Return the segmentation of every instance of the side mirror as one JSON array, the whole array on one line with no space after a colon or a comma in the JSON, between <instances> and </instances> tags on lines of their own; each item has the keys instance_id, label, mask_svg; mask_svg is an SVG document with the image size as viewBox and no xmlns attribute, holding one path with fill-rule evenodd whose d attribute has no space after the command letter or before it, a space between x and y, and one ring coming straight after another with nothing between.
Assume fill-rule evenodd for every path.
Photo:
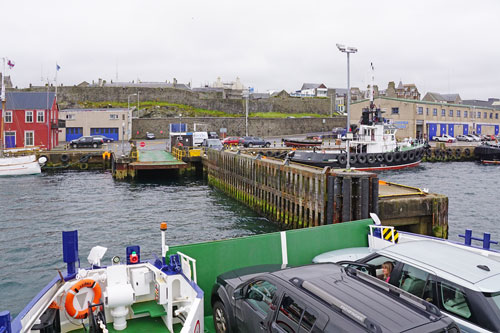
<instances>
[{"instance_id":1,"label":"side mirror","mask_svg":"<svg viewBox=\"0 0 500 333\"><path fill-rule=\"evenodd\" d=\"M234 300L242 299L243 297L243 292L242 288L236 288L233 292L233 296Z\"/></svg>"}]
</instances>

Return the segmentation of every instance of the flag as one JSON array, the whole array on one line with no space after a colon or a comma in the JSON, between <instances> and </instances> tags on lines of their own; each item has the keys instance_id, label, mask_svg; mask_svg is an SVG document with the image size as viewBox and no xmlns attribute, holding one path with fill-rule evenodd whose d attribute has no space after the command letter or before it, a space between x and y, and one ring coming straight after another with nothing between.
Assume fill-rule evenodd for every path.
<instances>
[{"instance_id":1,"label":"flag","mask_svg":"<svg viewBox=\"0 0 500 333\"><path fill-rule=\"evenodd\" d=\"M15 63L10 60L8 60L8 63L7 63L11 70L15 65Z\"/></svg>"},{"instance_id":2,"label":"flag","mask_svg":"<svg viewBox=\"0 0 500 333\"><path fill-rule=\"evenodd\" d=\"M56 63L56 71L59 71L61 67Z\"/></svg>"}]
</instances>

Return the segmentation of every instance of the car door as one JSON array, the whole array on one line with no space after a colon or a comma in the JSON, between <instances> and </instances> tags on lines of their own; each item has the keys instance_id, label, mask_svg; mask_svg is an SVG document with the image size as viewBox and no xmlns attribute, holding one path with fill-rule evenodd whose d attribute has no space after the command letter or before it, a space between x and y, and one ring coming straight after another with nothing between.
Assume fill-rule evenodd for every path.
<instances>
[{"instance_id":1,"label":"car door","mask_svg":"<svg viewBox=\"0 0 500 333\"><path fill-rule=\"evenodd\" d=\"M275 302L278 288L277 284L267 279L258 279L249 283L244 289L244 297L236 301L237 302L236 319L237 325L241 332L255 333L260 332L268 332L268 324L270 319L276 308Z\"/></svg>"},{"instance_id":2,"label":"car door","mask_svg":"<svg viewBox=\"0 0 500 333\"><path fill-rule=\"evenodd\" d=\"M305 301L303 296L301 297L297 294L287 290L285 290L277 308L277 312L274 316L271 325L271 332L276 333L301 333L321 331L324 325L319 325L318 319L320 315L319 311ZM322 320L323 324L327 320Z\"/></svg>"}]
</instances>

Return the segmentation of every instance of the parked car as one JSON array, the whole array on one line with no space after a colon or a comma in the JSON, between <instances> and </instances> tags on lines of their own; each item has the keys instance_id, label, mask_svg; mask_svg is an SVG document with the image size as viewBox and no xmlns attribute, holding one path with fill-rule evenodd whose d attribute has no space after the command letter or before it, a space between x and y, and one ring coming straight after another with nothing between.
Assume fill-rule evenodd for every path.
<instances>
[{"instance_id":1,"label":"parked car","mask_svg":"<svg viewBox=\"0 0 500 333\"><path fill-rule=\"evenodd\" d=\"M200 146L212 149L221 150L223 149L223 145L221 141L218 139L205 139Z\"/></svg>"},{"instance_id":2,"label":"parked car","mask_svg":"<svg viewBox=\"0 0 500 333\"><path fill-rule=\"evenodd\" d=\"M316 263L334 262L363 271L374 276L379 276L384 263L390 262L393 267L388 283L432 303L456 322L464 332L500 332L500 262L477 253L440 241L427 240L401 243L377 251L355 261L345 261L347 249L337 251L333 251L319 255L312 260ZM359 247L353 254L360 253Z\"/></svg>"},{"instance_id":3,"label":"parked car","mask_svg":"<svg viewBox=\"0 0 500 333\"><path fill-rule=\"evenodd\" d=\"M250 147L250 148L254 146L268 147L272 146L270 142L258 137L253 137L247 136L249 137L244 137L240 138L239 143L245 147Z\"/></svg>"},{"instance_id":4,"label":"parked car","mask_svg":"<svg viewBox=\"0 0 500 333\"><path fill-rule=\"evenodd\" d=\"M460 141L471 142L475 140L473 138L468 136L469 135L459 135L456 137L457 141Z\"/></svg>"},{"instance_id":5,"label":"parked car","mask_svg":"<svg viewBox=\"0 0 500 333\"><path fill-rule=\"evenodd\" d=\"M472 140L476 142L480 142L481 140L482 139L478 136L474 134L469 134L468 136L472 138Z\"/></svg>"},{"instance_id":6,"label":"parked car","mask_svg":"<svg viewBox=\"0 0 500 333\"><path fill-rule=\"evenodd\" d=\"M104 141L103 142L111 143L109 142L114 142L114 139L109 137L107 137L103 135L93 135L94 138L100 138Z\"/></svg>"},{"instance_id":7,"label":"parked car","mask_svg":"<svg viewBox=\"0 0 500 333\"><path fill-rule=\"evenodd\" d=\"M103 145L103 140L104 139L91 136L82 136L82 137L70 141L70 146L73 148L90 147L97 148Z\"/></svg>"},{"instance_id":8,"label":"parked car","mask_svg":"<svg viewBox=\"0 0 500 333\"><path fill-rule=\"evenodd\" d=\"M146 139L149 140L154 140L155 138L155 134L151 132L147 132L146 135Z\"/></svg>"},{"instance_id":9,"label":"parked car","mask_svg":"<svg viewBox=\"0 0 500 333\"><path fill-rule=\"evenodd\" d=\"M494 135L482 135L480 136L481 140L482 141L494 141L496 139Z\"/></svg>"},{"instance_id":10,"label":"parked car","mask_svg":"<svg viewBox=\"0 0 500 333\"><path fill-rule=\"evenodd\" d=\"M212 291L211 301L216 332L402 332L460 332L453 321L442 314L437 307L396 288L381 288L382 281L350 268L345 269L335 264L320 264L281 269L279 265L263 265L238 269L218 276Z\"/></svg>"},{"instance_id":11,"label":"parked car","mask_svg":"<svg viewBox=\"0 0 500 333\"><path fill-rule=\"evenodd\" d=\"M238 145L239 143L240 138L238 137L228 137L222 140L222 144L226 146L231 146Z\"/></svg>"},{"instance_id":12,"label":"parked car","mask_svg":"<svg viewBox=\"0 0 500 333\"><path fill-rule=\"evenodd\" d=\"M452 143L457 141L456 138L453 137L447 134L443 134L440 136L434 136L433 140L437 142L445 142Z\"/></svg>"},{"instance_id":13,"label":"parked car","mask_svg":"<svg viewBox=\"0 0 500 333\"><path fill-rule=\"evenodd\" d=\"M208 132L208 137L211 139L218 139L219 137L217 133L212 131L213 132Z\"/></svg>"}]
</instances>

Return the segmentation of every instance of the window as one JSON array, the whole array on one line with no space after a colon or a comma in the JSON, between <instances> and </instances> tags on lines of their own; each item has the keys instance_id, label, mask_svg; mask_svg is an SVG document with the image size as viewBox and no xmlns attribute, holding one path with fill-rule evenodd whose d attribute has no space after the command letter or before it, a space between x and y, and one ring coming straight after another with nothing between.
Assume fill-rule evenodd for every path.
<instances>
[{"instance_id":1,"label":"window","mask_svg":"<svg viewBox=\"0 0 500 333\"><path fill-rule=\"evenodd\" d=\"M34 132L32 131L26 131L25 134L25 146L34 146Z\"/></svg>"},{"instance_id":2,"label":"window","mask_svg":"<svg viewBox=\"0 0 500 333\"><path fill-rule=\"evenodd\" d=\"M456 111L456 116L459 117L461 116L461 111L459 110Z\"/></svg>"},{"instance_id":3,"label":"window","mask_svg":"<svg viewBox=\"0 0 500 333\"><path fill-rule=\"evenodd\" d=\"M433 116L437 116L438 111L435 107L433 110Z\"/></svg>"},{"instance_id":4,"label":"window","mask_svg":"<svg viewBox=\"0 0 500 333\"><path fill-rule=\"evenodd\" d=\"M455 287L445 283L441 283L441 289L439 295L444 310L461 317L467 319L471 317L471 311L467 299L466 295L462 291Z\"/></svg>"},{"instance_id":5,"label":"window","mask_svg":"<svg viewBox=\"0 0 500 333\"><path fill-rule=\"evenodd\" d=\"M477 112L477 118L481 118L481 112Z\"/></svg>"},{"instance_id":6,"label":"window","mask_svg":"<svg viewBox=\"0 0 500 333\"><path fill-rule=\"evenodd\" d=\"M393 259L392 259L382 256L378 256L374 258L373 258L366 262L364 263L374 266L375 270L376 277L383 280L384 278L382 267L382 265L386 262L391 262L393 265L393 270L395 266L396 267L397 263L398 262ZM360 268L359 270L363 271L365 273L369 274L368 270L365 269L367 268Z\"/></svg>"},{"instance_id":7,"label":"window","mask_svg":"<svg viewBox=\"0 0 500 333\"><path fill-rule=\"evenodd\" d=\"M401 277L399 281L399 287L404 290L420 298L423 298L424 289L427 279L428 273L407 264L403 265Z\"/></svg>"},{"instance_id":8,"label":"window","mask_svg":"<svg viewBox=\"0 0 500 333\"><path fill-rule=\"evenodd\" d=\"M417 112L418 115L423 115L423 107L418 107Z\"/></svg>"},{"instance_id":9,"label":"window","mask_svg":"<svg viewBox=\"0 0 500 333\"><path fill-rule=\"evenodd\" d=\"M495 119L499 119L499 116L497 112L495 115Z\"/></svg>"},{"instance_id":10,"label":"window","mask_svg":"<svg viewBox=\"0 0 500 333\"><path fill-rule=\"evenodd\" d=\"M391 113L394 114L399 114L399 109L398 107L394 107L391 109Z\"/></svg>"},{"instance_id":11,"label":"window","mask_svg":"<svg viewBox=\"0 0 500 333\"><path fill-rule=\"evenodd\" d=\"M468 117L468 111L464 110L463 117L466 118Z\"/></svg>"},{"instance_id":12,"label":"window","mask_svg":"<svg viewBox=\"0 0 500 333\"><path fill-rule=\"evenodd\" d=\"M446 111L447 110L443 109L441 111L441 116L446 116Z\"/></svg>"},{"instance_id":13,"label":"window","mask_svg":"<svg viewBox=\"0 0 500 333\"><path fill-rule=\"evenodd\" d=\"M429 108L426 108L426 116L429 116Z\"/></svg>"},{"instance_id":14,"label":"window","mask_svg":"<svg viewBox=\"0 0 500 333\"><path fill-rule=\"evenodd\" d=\"M119 119L119 115L117 114L110 114L109 117L110 120L115 120Z\"/></svg>"},{"instance_id":15,"label":"window","mask_svg":"<svg viewBox=\"0 0 500 333\"><path fill-rule=\"evenodd\" d=\"M33 111L25 111L25 122L28 123L32 123L33 121Z\"/></svg>"},{"instance_id":16,"label":"window","mask_svg":"<svg viewBox=\"0 0 500 333\"><path fill-rule=\"evenodd\" d=\"M490 113L490 119L493 119L493 113Z\"/></svg>"},{"instance_id":17,"label":"window","mask_svg":"<svg viewBox=\"0 0 500 333\"><path fill-rule=\"evenodd\" d=\"M43 111L37 111L37 122L40 123L44 123L44 116L45 112Z\"/></svg>"},{"instance_id":18,"label":"window","mask_svg":"<svg viewBox=\"0 0 500 333\"><path fill-rule=\"evenodd\" d=\"M245 297L254 309L263 313L266 314L272 311L271 308L272 300L275 294L277 287L267 281L260 280L258 281L252 282L249 286Z\"/></svg>"},{"instance_id":19,"label":"window","mask_svg":"<svg viewBox=\"0 0 500 333\"><path fill-rule=\"evenodd\" d=\"M449 112L449 117L453 117L453 110L450 109Z\"/></svg>"},{"instance_id":20,"label":"window","mask_svg":"<svg viewBox=\"0 0 500 333\"><path fill-rule=\"evenodd\" d=\"M12 111L7 111L6 110L4 119L5 123L11 123L13 122L12 115Z\"/></svg>"},{"instance_id":21,"label":"window","mask_svg":"<svg viewBox=\"0 0 500 333\"><path fill-rule=\"evenodd\" d=\"M304 310L304 307L299 305L291 296L285 294L281 302L277 318L276 319L276 325L281 328L284 332L291 333L299 332L299 326L300 328L300 332L310 332L313 328L316 321L316 316L311 313L309 309Z\"/></svg>"},{"instance_id":22,"label":"window","mask_svg":"<svg viewBox=\"0 0 500 333\"><path fill-rule=\"evenodd\" d=\"M66 114L66 120L75 120L75 115L73 114Z\"/></svg>"},{"instance_id":23,"label":"window","mask_svg":"<svg viewBox=\"0 0 500 333\"><path fill-rule=\"evenodd\" d=\"M484 118L487 119L487 112L484 112Z\"/></svg>"}]
</instances>

